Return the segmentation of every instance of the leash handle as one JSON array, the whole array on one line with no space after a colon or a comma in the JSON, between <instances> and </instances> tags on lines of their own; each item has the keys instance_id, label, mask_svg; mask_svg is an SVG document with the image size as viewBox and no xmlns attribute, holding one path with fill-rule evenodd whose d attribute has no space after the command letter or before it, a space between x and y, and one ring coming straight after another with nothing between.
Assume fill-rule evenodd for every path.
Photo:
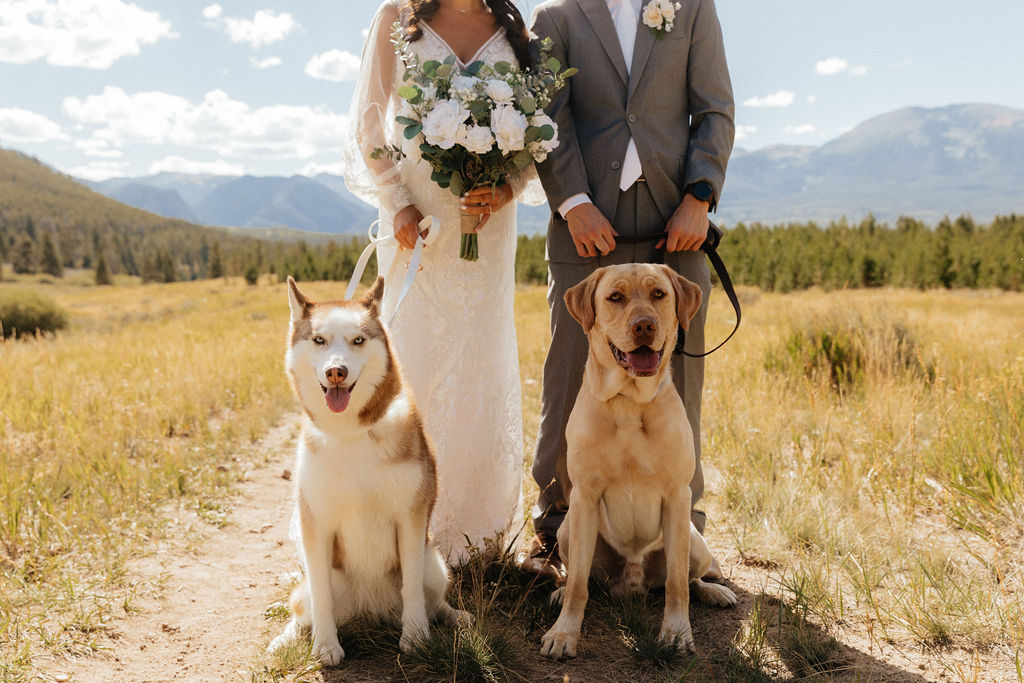
<instances>
[{"instance_id":1,"label":"leash handle","mask_svg":"<svg viewBox=\"0 0 1024 683\"><path fill-rule=\"evenodd\" d=\"M423 218L419 224L419 232L395 307L388 319L384 321L386 326L390 327L404 299L411 289L419 269L424 246L433 242L440 230L440 220L434 216L430 215ZM360 255L346 289L345 299L352 299L370 258L379 246L397 241L393 235L382 237L379 234L380 219L376 219L368 228L369 243ZM423 232L428 233L424 237Z\"/></svg>"},{"instance_id":2,"label":"leash handle","mask_svg":"<svg viewBox=\"0 0 1024 683\"><path fill-rule=\"evenodd\" d=\"M731 303L736 314L736 323L731 333L720 343L709 351L699 354L692 354L685 351L685 332L681 326L679 327L675 352L692 358L702 358L718 350L733 337L740 325L741 319L741 307L726 266L717 252L717 248L721 241L723 232L718 226L709 221L709 228L705 240L700 247L711 263L725 292Z\"/></svg>"}]
</instances>

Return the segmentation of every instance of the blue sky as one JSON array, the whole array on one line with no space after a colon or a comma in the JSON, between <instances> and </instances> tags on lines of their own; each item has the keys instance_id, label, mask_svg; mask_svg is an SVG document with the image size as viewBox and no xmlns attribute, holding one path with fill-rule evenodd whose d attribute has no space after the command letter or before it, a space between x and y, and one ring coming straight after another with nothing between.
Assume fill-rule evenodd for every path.
<instances>
[{"instance_id":1,"label":"blue sky","mask_svg":"<svg viewBox=\"0 0 1024 683\"><path fill-rule=\"evenodd\" d=\"M29 153L71 175L94 179L169 171L273 175L340 171L339 152L364 35L377 4L376 0L264 0L257 2L194 0L0 0L0 146ZM737 104L738 147L754 149L777 144L820 144L874 116L907 106L934 107L967 102L986 102L1024 109L1024 0L992 0L976 3L916 0L837 2L830 0L717 0ZM527 18L537 2L518 1Z\"/></svg>"}]
</instances>

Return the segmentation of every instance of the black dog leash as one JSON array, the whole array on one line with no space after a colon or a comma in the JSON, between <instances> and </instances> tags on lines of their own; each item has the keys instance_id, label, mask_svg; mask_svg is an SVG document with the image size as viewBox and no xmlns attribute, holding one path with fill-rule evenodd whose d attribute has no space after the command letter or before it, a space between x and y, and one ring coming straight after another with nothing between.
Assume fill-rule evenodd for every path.
<instances>
[{"instance_id":1,"label":"black dog leash","mask_svg":"<svg viewBox=\"0 0 1024 683\"><path fill-rule=\"evenodd\" d=\"M709 351L699 354L692 354L684 350L685 342L685 332L680 324L674 354L681 354L694 358L702 358L712 353L720 348L731 339L738 329L741 321L741 308L727 269L717 252L717 248L724 232L713 223L709 222L709 226L706 238L699 248L704 252L714 268L720 282L736 313L736 321L734 329L722 342ZM615 236L616 243L633 244L648 242L654 242L667 237L667 232L653 235L635 236Z\"/></svg>"}]
</instances>

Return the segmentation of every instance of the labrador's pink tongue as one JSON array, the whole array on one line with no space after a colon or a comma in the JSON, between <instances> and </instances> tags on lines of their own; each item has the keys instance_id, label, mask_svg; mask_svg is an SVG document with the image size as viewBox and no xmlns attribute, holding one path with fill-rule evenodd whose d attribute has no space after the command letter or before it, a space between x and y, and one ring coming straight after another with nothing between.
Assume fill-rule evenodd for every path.
<instances>
[{"instance_id":1,"label":"labrador's pink tongue","mask_svg":"<svg viewBox=\"0 0 1024 683\"><path fill-rule=\"evenodd\" d=\"M627 353L627 361L630 367L634 372L639 374L652 373L657 370L660 359L660 354L646 347L643 347L632 352Z\"/></svg>"},{"instance_id":2,"label":"labrador's pink tongue","mask_svg":"<svg viewBox=\"0 0 1024 683\"><path fill-rule=\"evenodd\" d=\"M333 412L338 413L342 412L346 409L350 399L350 391L336 386L328 389L326 393L326 399L329 409Z\"/></svg>"}]
</instances>

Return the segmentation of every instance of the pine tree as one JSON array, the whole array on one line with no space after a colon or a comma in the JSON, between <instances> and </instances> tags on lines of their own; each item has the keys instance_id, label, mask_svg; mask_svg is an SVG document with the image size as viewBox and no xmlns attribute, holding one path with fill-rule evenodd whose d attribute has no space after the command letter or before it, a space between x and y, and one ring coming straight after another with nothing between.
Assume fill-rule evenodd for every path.
<instances>
[{"instance_id":1,"label":"pine tree","mask_svg":"<svg viewBox=\"0 0 1024 683\"><path fill-rule=\"evenodd\" d=\"M63 265L58 254L56 247L50 232L46 231L43 235L43 239L40 264L42 271L54 277L63 277Z\"/></svg>"},{"instance_id":2,"label":"pine tree","mask_svg":"<svg viewBox=\"0 0 1024 683\"><path fill-rule=\"evenodd\" d=\"M113 284L111 275L104 254L100 251L98 258L95 273L95 281L97 286L104 286Z\"/></svg>"},{"instance_id":3,"label":"pine tree","mask_svg":"<svg viewBox=\"0 0 1024 683\"><path fill-rule=\"evenodd\" d=\"M212 244L210 252L209 275L210 278L220 278L224 276L224 272L220 243L216 241Z\"/></svg>"},{"instance_id":4,"label":"pine tree","mask_svg":"<svg viewBox=\"0 0 1024 683\"><path fill-rule=\"evenodd\" d=\"M37 272L36 255L35 257L36 250L34 241L27 235L23 235L20 241L15 248L13 256L13 268L15 273L24 274L33 274Z\"/></svg>"}]
</instances>

